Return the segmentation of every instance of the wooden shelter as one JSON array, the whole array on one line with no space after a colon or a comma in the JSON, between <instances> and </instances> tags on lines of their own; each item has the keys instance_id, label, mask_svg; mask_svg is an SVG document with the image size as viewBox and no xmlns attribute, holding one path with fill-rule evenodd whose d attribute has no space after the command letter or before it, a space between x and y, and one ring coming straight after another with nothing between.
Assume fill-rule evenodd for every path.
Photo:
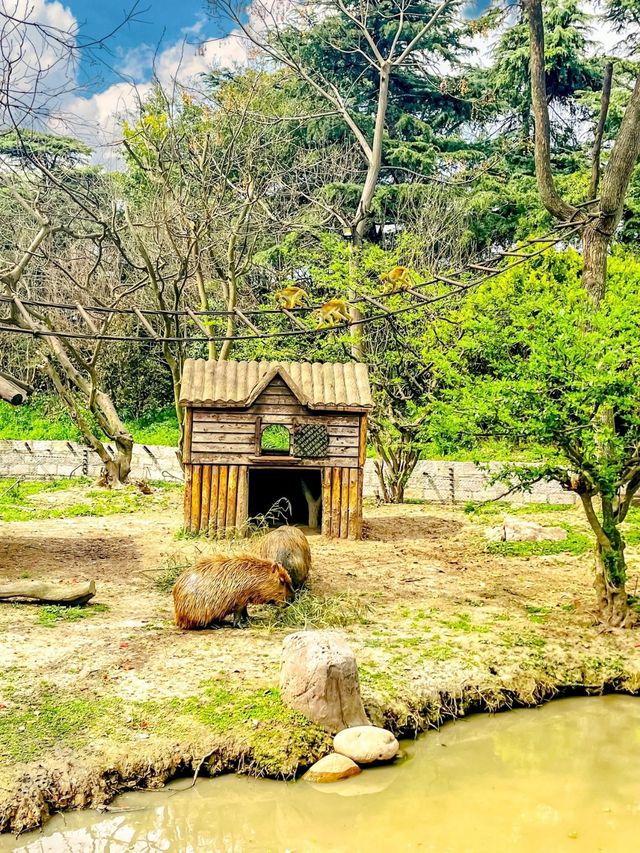
<instances>
[{"instance_id":1,"label":"wooden shelter","mask_svg":"<svg viewBox=\"0 0 640 853\"><path fill-rule=\"evenodd\" d=\"M268 516L272 524L287 523L317 526L328 536L355 539L362 538L363 469L366 453L367 413L372 405L367 366L357 363L260 362L187 360L184 366L180 400L186 410L183 453L185 480L184 529L222 536L234 530L246 532L251 518ZM286 507L286 515L273 515L273 506Z\"/></svg>"}]
</instances>

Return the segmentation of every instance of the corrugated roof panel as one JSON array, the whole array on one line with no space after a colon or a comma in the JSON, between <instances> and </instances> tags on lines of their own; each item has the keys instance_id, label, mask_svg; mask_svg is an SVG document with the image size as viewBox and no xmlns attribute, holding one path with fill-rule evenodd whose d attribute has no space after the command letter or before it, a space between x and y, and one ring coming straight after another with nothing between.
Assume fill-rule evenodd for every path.
<instances>
[{"instance_id":1,"label":"corrugated roof panel","mask_svg":"<svg viewBox=\"0 0 640 853\"><path fill-rule=\"evenodd\" d=\"M181 392L182 405L227 406L242 406L247 405L254 391L267 374L279 367L304 398L303 402L314 408L352 408L360 410L370 408L372 403L367 366L359 363L260 362L230 361L221 362L187 359L184 364Z\"/></svg>"}]
</instances>

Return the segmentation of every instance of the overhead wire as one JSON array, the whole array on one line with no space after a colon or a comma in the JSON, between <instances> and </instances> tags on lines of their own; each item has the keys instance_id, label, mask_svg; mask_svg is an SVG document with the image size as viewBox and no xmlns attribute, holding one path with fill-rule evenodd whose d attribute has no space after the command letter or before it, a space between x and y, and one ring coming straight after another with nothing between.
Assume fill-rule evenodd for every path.
<instances>
[{"instance_id":1,"label":"overhead wire","mask_svg":"<svg viewBox=\"0 0 640 853\"><path fill-rule=\"evenodd\" d=\"M429 279L397 291L383 290L373 295L361 293L349 300L349 304L369 304L379 311L348 322L311 328L306 328L296 315L304 316L322 308L322 303L297 307L292 309L274 308L215 310L128 308L62 303L0 295L0 303L14 303L23 315L27 314L24 307L52 309L76 313L89 329L88 333L52 329L47 327L29 328L13 325L0 324L0 332L30 335L34 337L53 337L100 341L175 343L221 343L229 340L244 341L321 335L331 331L343 330L389 319L413 311L423 310L446 299L455 297L539 256L554 246L579 232L595 215L581 212L580 208L595 203L596 199L575 207L582 217L557 224L542 236L522 241L515 249L494 251L484 263L469 263L446 275L434 275ZM242 335L165 336L156 333L146 318L156 316L183 317L192 321L202 331L200 317L219 318L232 317L245 325L253 333ZM99 333L90 318L89 314L123 315L136 317L148 333L148 337ZM248 317L283 315L297 328L282 330L261 330ZM409 303L396 308L387 308L380 300L408 296L416 298ZM420 290L438 284L448 284L452 289L430 297L423 295ZM470 281L460 280L461 276L480 271L479 276ZM543 247L530 251L522 250L539 244ZM511 258L508 263L499 267L493 266Z\"/></svg>"}]
</instances>

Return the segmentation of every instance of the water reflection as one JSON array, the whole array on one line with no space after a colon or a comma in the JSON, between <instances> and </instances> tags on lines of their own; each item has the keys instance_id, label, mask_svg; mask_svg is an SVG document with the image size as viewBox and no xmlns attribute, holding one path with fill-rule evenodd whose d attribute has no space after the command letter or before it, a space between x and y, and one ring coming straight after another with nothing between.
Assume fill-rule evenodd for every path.
<instances>
[{"instance_id":1,"label":"water reflection","mask_svg":"<svg viewBox=\"0 0 640 853\"><path fill-rule=\"evenodd\" d=\"M368 770L359 777L331 786L285 783L231 776L199 781L194 789L183 779L162 792L128 794L118 798L113 807L129 810L100 816L89 811L55 817L42 832L14 840L0 839L0 851L18 850L30 853L71 853L91 851L146 853L150 851L244 853L251 851L306 853L415 850L459 853L567 851L628 851L637 849L640 812L640 699L614 696L563 700L535 710L520 710L496 716L476 716L447 726L403 747L408 757L402 764Z\"/></svg>"}]
</instances>

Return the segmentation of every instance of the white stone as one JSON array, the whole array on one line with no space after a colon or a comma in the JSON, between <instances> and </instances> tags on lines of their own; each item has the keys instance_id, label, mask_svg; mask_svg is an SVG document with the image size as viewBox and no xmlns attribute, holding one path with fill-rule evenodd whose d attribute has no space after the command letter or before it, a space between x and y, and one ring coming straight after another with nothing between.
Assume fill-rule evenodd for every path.
<instances>
[{"instance_id":1,"label":"white stone","mask_svg":"<svg viewBox=\"0 0 640 853\"><path fill-rule=\"evenodd\" d=\"M315 763L302 777L305 781L325 783L333 782L348 778L362 773L360 767L352 760L346 756L341 754L331 753Z\"/></svg>"},{"instance_id":2,"label":"white stone","mask_svg":"<svg viewBox=\"0 0 640 853\"><path fill-rule=\"evenodd\" d=\"M334 738L334 751L347 756L359 764L366 764L379 761L389 761L397 755L399 748L399 743L392 733L384 729L374 726L358 726L339 731Z\"/></svg>"},{"instance_id":3,"label":"white stone","mask_svg":"<svg viewBox=\"0 0 640 853\"><path fill-rule=\"evenodd\" d=\"M548 527L535 522L522 519L516 517L506 516L502 525L485 529L485 537L489 542L501 541L512 542L527 541L531 542L548 541L563 541L567 539L567 531L560 527Z\"/></svg>"}]
</instances>

